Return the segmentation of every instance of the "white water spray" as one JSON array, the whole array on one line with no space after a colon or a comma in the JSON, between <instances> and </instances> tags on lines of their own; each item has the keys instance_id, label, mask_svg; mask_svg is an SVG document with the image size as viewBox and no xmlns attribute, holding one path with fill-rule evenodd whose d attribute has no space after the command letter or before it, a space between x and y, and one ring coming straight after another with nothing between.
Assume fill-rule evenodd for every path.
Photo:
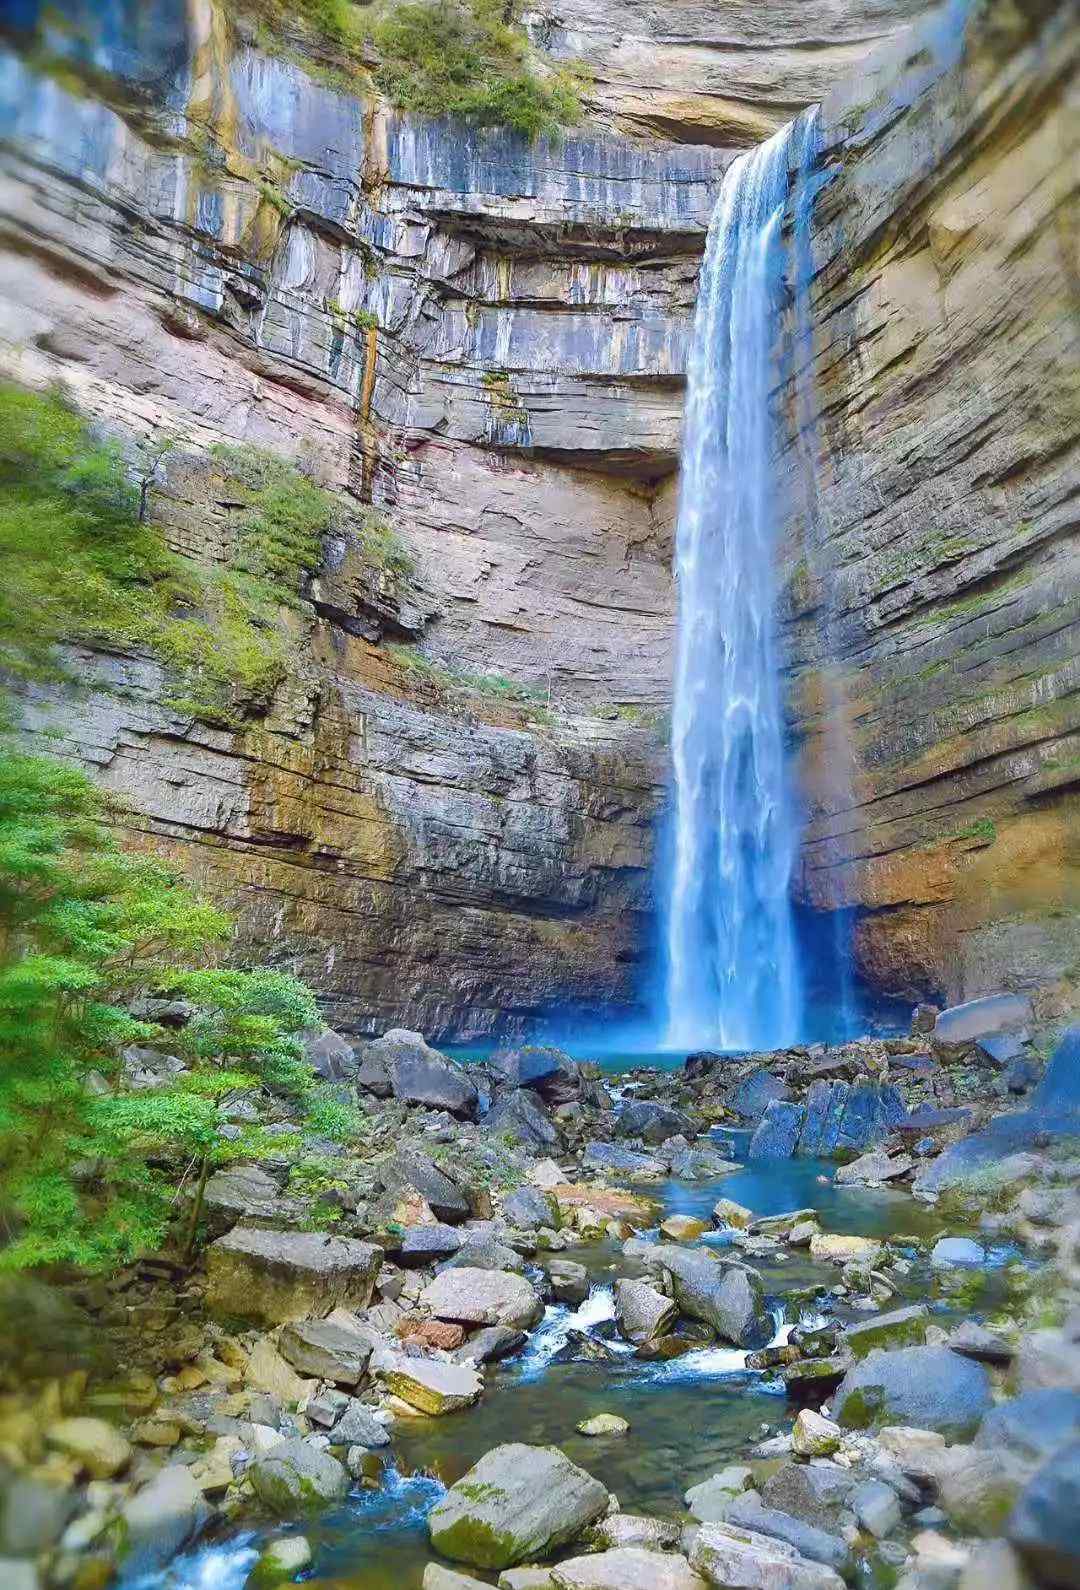
<instances>
[{"instance_id":1,"label":"white water spray","mask_svg":"<svg viewBox=\"0 0 1080 1590\"><path fill-rule=\"evenodd\" d=\"M798 1036L803 1002L789 892L799 830L786 759L776 640L772 396L781 375L778 336L783 257L781 223L789 188L789 163L800 158L807 121L804 117L734 163L726 174L708 237L690 360L676 555L679 619L673 711L674 847L667 913L667 1045L672 1048L710 1047L724 1049L780 1047Z\"/></svg>"}]
</instances>

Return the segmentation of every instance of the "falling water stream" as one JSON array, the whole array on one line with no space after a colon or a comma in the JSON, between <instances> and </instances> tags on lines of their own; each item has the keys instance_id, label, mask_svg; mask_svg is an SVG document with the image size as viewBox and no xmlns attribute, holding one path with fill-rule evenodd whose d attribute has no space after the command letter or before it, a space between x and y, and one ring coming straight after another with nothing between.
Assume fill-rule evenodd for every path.
<instances>
[{"instance_id":1,"label":"falling water stream","mask_svg":"<svg viewBox=\"0 0 1080 1590\"><path fill-rule=\"evenodd\" d=\"M817 121L811 112L735 162L726 174L709 232L690 357L676 553L679 614L672 728L674 827L667 908L666 1043L671 1049L777 1047L799 1036L802 990L789 889L800 828L785 751L775 618L777 501L771 400L782 374L780 317L785 255L781 227L786 201Z\"/></svg>"}]
</instances>

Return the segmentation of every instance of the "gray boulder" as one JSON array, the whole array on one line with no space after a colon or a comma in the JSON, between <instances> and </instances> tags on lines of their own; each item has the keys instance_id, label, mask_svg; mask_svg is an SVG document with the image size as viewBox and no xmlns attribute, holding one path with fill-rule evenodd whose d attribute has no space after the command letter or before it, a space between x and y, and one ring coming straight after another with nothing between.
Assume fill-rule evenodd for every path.
<instances>
[{"instance_id":1,"label":"gray boulder","mask_svg":"<svg viewBox=\"0 0 1080 1590\"><path fill-rule=\"evenodd\" d=\"M484 1118L482 1125L488 1130L508 1137L513 1141L526 1147L539 1150L548 1150L561 1144L561 1135L539 1097L530 1089L516 1089L500 1099Z\"/></svg>"},{"instance_id":2,"label":"gray boulder","mask_svg":"<svg viewBox=\"0 0 1080 1590\"><path fill-rule=\"evenodd\" d=\"M371 1409L353 1398L330 1430L330 1438L333 1444L344 1447L361 1446L371 1451L390 1445L390 1437L386 1429L373 1415Z\"/></svg>"},{"instance_id":3,"label":"gray boulder","mask_svg":"<svg viewBox=\"0 0 1080 1590\"><path fill-rule=\"evenodd\" d=\"M618 1115L616 1129L620 1136L639 1138L652 1145L660 1145L669 1138L677 1136L689 1137L695 1134L696 1127L688 1115L663 1103L652 1101L635 1101L624 1106Z\"/></svg>"},{"instance_id":4,"label":"gray boulder","mask_svg":"<svg viewBox=\"0 0 1080 1590\"><path fill-rule=\"evenodd\" d=\"M866 1428L879 1421L938 1431L956 1440L972 1434L991 1404L990 1380L983 1365L950 1352L947 1348L915 1346L891 1351L875 1350L849 1370L837 1392L833 1408L834 1419L850 1428Z\"/></svg>"},{"instance_id":5,"label":"gray boulder","mask_svg":"<svg viewBox=\"0 0 1080 1590\"><path fill-rule=\"evenodd\" d=\"M614 1296L616 1315L619 1331L627 1341L640 1345L662 1335L676 1319L676 1305L671 1299L643 1281L623 1278L615 1281Z\"/></svg>"},{"instance_id":6,"label":"gray boulder","mask_svg":"<svg viewBox=\"0 0 1080 1590\"><path fill-rule=\"evenodd\" d=\"M420 1293L420 1303L435 1317L446 1321L476 1326L504 1325L516 1329L528 1329L544 1314L542 1301L530 1282L524 1276L511 1273L467 1267L445 1269Z\"/></svg>"},{"instance_id":7,"label":"gray boulder","mask_svg":"<svg viewBox=\"0 0 1080 1590\"><path fill-rule=\"evenodd\" d=\"M208 1282L207 1303L211 1312L220 1316L257 1319L273 1324L314 1316L323 1317L339 1304L361 1309L368 1305L382 1260L381 1250L365 1242L315 1233L281 1232L239 1226L207 1249Z\"/></svg>"},{"instance_id":8,"label":"gray boulder","mask_svg":"<svg viewBox=\"0 0 1080 1590\"><path fill-rule=\"evenodd\" d=\"M524 1561L541 1559L574 1540L609 1508L609 1494L603 1485L570 1461L558 1448L509 1443L489 1451L433 1508L427 1520L432 1544L443 1556L489 1570L502 1570Z\"/></svg>"},{"instance_id":9,"label":"gray boulder","mask_svg":"<svg viewBox=\"0 0 1080 1590\"><path fill-rule=\"evenodd\" d=\"M524 1260L514 1249L490 1236L477 1235L466 1240L456 1254L443 1265L441 1269L458 1268L470 1268L521 1273L524 1269Z\"/></svg>"},{"instance_id":10,"label":"gray boulder","mask_svg":"<svg viewBox=\"0 0 1080 1590\"><path fill-rule=\"evenodd\" d=\"M330 1029L318 1033L309 1033L302 1036L302 1044L305 1056L318 1076L326 1080L341 1081L352 1079L356 1075L360 1063L352 1046L345 1038Z\"/></svg>"},{"instance_id":11,"label":"gray boulder","mask_svg":"<svg viewBox=\"0 0 1080 1590\"><path fill-rule=\"evenodd\" d=\"M270 1511L281 1517L312 1511L328 1505L345 1494L348 1487L348 1476L344 1467L327 1453L298 1437L282 1442L252 1462L248 1473L257 1496Z\"/></svg>"},{"instance_id":12,"label":"gray boulder","mask_svg":"<svg viewBox=\"0 0 1080 1590\"><path fill-rule=\"evenodd\" d=\"M662 1177L667 1169L661 1160L623 1147L608 1143L589 1142L581 1159L584 1167L606 1173L655 1177Z\"/></svg>"},{"instance_id":13,"label":"gray boulder","mask_svg":"<svg viewBox=\"0 0 1080 1590\"><path fill-rule=\"evenodd\" d=\"M981 1266L985 1261L985 1253L981 1245L969 1238L957 1237L945 1237L938 1240L931 1251L931 1265L942 1269L953 1266Z\"/></svg>"},{"instance_id":14,"label":"gray boulder","mask_svg":"<svg viewBox=\"0 0 1080 1590\"><path fill-rule=\"evenodd\" d=\"M1080 1440L1060 1449L1035 1475L1024 1489L1006 1526L1007 1536L1034 1571L1040 1583L1068 1590L1080 1583L1080 1530L1076 1527L1080 1516Z\"/></svg>"},{"instance_id":15,"label":"gray boulder","mask_svg":"<svg viewBox=\"0 0 1080 1590\"><path fill-rule=\"evenodd\" d=\"M581 1066L568 1055L553 1046L528 1045L494 1055L490 1065L510 1088L529 1088L538 1093L547 1104L555 1106L578 1099L582 1090Z\"/></svg>"},{"instance_id":16,"label":"gray boulder","mask_svg":"<svg viewBox=\"0 0 1080 1590\"><path fill-rule=\"evenodd\" d=\"M791 1096L784 1081L763 1069L755 1071L736 1088L731 1100L731 1106L742 1120L757 1120L763 1115L769 1104L775 1101L787 1101Z\"/></svg>"},{"instance_id":17,"label":"gray boulder","mask_svg":"<svg viewBox=\"0 0 1080 1590\"><path fill-rule=\"evenodd\" d=\"M359 1383L371 1354L370 1342L360 1335L325 1320L306 1320L287 1324L281 1332L278 1341L278 1351L301 1375L351 1387Z\"/></svg>"},{"instance_id":18,"label":"gray boulder","mask_svg":"<svg viewBox=\"0 0 1080 1590\"><path fill-rule=\"evenodd\" d=\"M699 1143L692 1146L681 1147L671 1155L670 1174L676 1180L701 1180L718 1179L737 1172L743 1168L740 1164L727 1158L715 1150Z\"/></svg>"},{"instance_id":19,"label":"gray boulder","mask_svg":"<svg viewBox=\"0 0 1080 1590\"><path fill-rule=\"evenodd\" d=\"M1064 1036L1055 1051L1031 1100L1031 1108L1066 1127L1069 1117L1080 1114L1080 1026L1074 1026ZM1080 1121L1076 1121L1074 1129L1080 1132Z\"/></svg>"},{"instance_id":20,"label":"gray boulder","mask_svg":"<svg viewBox=\"0 0 1080 1590\"><path fill-rule=\"evenodd\" d=\"M798 1155L809 1157L829 1157L834 1153L839 1140L841 1124L850 1089L847 1081L818 1079L812 1082L806 1097L804 1118L797 1145Z\"/></svg>"},{"instance_id":21,"label":"gray boulder","mask_svg":"<svg viewBox=\"0 0 1080 1590\"><path fill-rule=\"evenodd\" d=\"M756 1491L745 1491L733 1501L726 1513L725 1521L788 1544L802 1557L843 1573L852 1565L850 1549L842 1538L784 1512L765 1505Z\"/></svg>"},{"instance_id":22,"label":"gray boulder","mask_svg":"<svg viewBox=\"0 0 1080 1590\"><path fill-rule=\"evenodd\" d=\"M553 1293L556 1301L575 1307L586 1301L590 1290L590 1278L585 1266L565 1259L551 1259L547 1267Z\"/></svg>"},{"instance_id":23,"label":"gray boulder","mask_svg":"<svg viewBox=\"0 0 1080 1590\"><path fill-rule=\"evenodd\" d=\"M405 1230L397 1256L403 1266L422 1266L454 1257L461 1250L463 1239L460 1230L444 1222L433 1225L421 1225Z\"/></svg>"},{"instance_id":24,"label":"gray boulder","mask_svg":"<svg viewBox=\"0 0 1080 1590\"><path fill-rule=\"evenodd\" d=\"M464 1345L454 1353L456 1361L465 1362L470 1360L478 1364L500 1360L520 1350L526 1344L527 1336L523 1331L505 1326L491 1326L475 1331Z\"/></svg>"},{"instance_id":25,"label":"gray boulder","mask_svg":"<svg viewBox=\"0 0 1080 1590\"><path fill-rule=\"evenodd\" d=\"M798 1140L804 1117L804 1111L801 1105L773 1100L767 1107L750 1140L748 1155L749 1160L776 1159L786 1159L792 1157Z\"/></svg>"},{"instance_id":26,"label":"gray boulder","mask_svg":"<svg viewBox=\"0 0 1080 1590\"><path fill-rule=\"evenodd\" d=\"M990 1034L1002 1032L1023 1025L1031 1020L1032 1010L1030 1000L1023 996L1004 993L981 997L941 1011L935 1021L932 1036L937 1043L950 1046L969 1043Z\"/></svg>"},{"instance_id":27,"label":"gray boulder","mask_svg":"<svg viewBox=\"0 0 1080 1590\"><path fill-rule=\"evenodd\" d=\"M1031 1463L1042 1463L1062 1447L1080 1440L1080 1392L1058 1389L1043 1389L1027 1392L1011 1400L997 1404L986 1413L974 1438L974 1445L997 1451L1007 1451Z\"/></svg>"},{"instance_id":28,"label":"gray boulder","mask_svg":"<svg viewBox=\"0 0 1080 1590\"><path fill-rule=\"evenodd\" d=\"M446 1174L426 1155L414 1148L404 1148L379 1165L378 1172L382 1186L388 1191L395 1193L411 1189L420 1195L429 1206L439 1221L454 1224L465 1220L469 1213L469 1204L464 1194Z\"/></svg>"},{"instance_id":29,"label":"gray boulder","mask_svg":"<svg viewBox=\"0 0 1080 1590\"><path fill-rule=\"evenodd\" d=\"M523 1230L534 1230L544 1227L557 1227L559 1223L558 1208L551 1195L530 1184L524 1184L513 1191L504 1199L501 1212L504 1219L513 1227Z\"/></svg>"},{"instance_id":30,"label":"gray boulder","mask_svg":"<svg viewBox=\"0 0 1080 1590\"><path fill-rule=\"evenodd\" d=\"M125 1502L121 1510L126 1546L124 1565L125 1574L134 1577L151 1573L164 1567L198 1536L210 1518L210 1510L188 1468L177 1464L165 1466L146 1486Z\"/></svg>"},{"instance_id":31,"label":"gray boulder","mask_svg":"<svg viewBox=\"0 0 1080 1590\"><path fill-rule=\"evenodd\" d=\"M850 1496L856 1481L851 1471L829 1461L817 1460L811 1464L784 1463L769 1476L762 1487L762 1499L769 1506L824 1529L839 1530L848 1509Z\"/></svg>"},{"instance_id":32,"label":"gray boulder","mask_svg":"<svg viewBox=\"0 0 1080 1590\"><path fill-rule=\"evenodd\" d=\"M694 1249L684 1253L672 1248L665 1250L663 1262L671 1277L674 1298L681 1313L710 1326L724 1339L742 1347L756 1348L764 1345L773 1335L774 1325L765 1305L761 1282L754 1273L740 1267L728 1266Z\"/></svg>"},{"instance_id":33,"label":"gray boulder","mask_svg":"<svg viewBox=\"0 0 1080 1590\"><path fill-rule=\"evenodd\" d=\"M358 1081L362 1086L367 1067L372 1061L383 1064L392 1095L405 1103L443 1110L465 1119L475 1119L478 1100L477 1088L462 1066L450 1060L428 1045L420 1034L403 1029L395 1029L358 1049L359 1069Z\"/></svg>"},{"instance_id":34,"label":"gray boulder","mask_svg":"<svg viewBox=\"0 0 1080 1590\"><path fill-rule=\"evenodd\" d=\"M753 1590L843 1590L844 1580L830 1568L803 1558L786 1542L726 1523L703 1524L696 1533L689 1554L689 1562L712 1586L738 1586Z\"/></svg>"},{"instance_id":35,"label":"gray boulder","mask_svg":"<svg viewBox=\"0 0 1080 1590\"><path fill-rule=\"evenodd\" d=\"M48 1483L32 1475L13 1471L0 1461L0 1558L29 1557L38 1555L55 1545L78 1505L77 1495L65 1487Z\"/></svg>"}]
</instances>

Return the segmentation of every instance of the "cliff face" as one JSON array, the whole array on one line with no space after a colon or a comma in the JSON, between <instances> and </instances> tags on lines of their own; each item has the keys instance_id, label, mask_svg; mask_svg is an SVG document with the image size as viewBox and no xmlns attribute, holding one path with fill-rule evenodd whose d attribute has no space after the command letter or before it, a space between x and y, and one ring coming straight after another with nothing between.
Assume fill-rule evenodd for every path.
<instances>
[{"instance_id":1,"label":"cliff face","mask_svg":"<svg viewBox=\"0 0 1080 1590\"><path fill-rule=\"evenodd\" d=\"M814 456L816 527L803 516L793 530L787 566L793 672L792 706L815 812L805 839L803 893L816 904L861 906L855 942L863 967L877 987L966 998L999 986L1054 985L1066 1001L1080 981L1080 557L1077 540L1078 372L1076 67L1080 41L1076 6L1004 4L957 8L892 55L885 91L867 105L858 87L825 102L824 135L834 165L815 213L813 309L813 404L801 452ZM839 769L830 717L849 731L853 766ZM787 456L792 481L806 479L800 449Z\"/></svg>"},{"instance_id":2,"label":"cliff face","mask_svg":"<svg viewBox=\"0 0 1080 1590\"><path fill-rule=\"evenodd\" d=\"M687 336L704 233L727 160L840 80L855 79L863 106L832 102L826 121L840 173L818 201L815 296L821 534L790 528L792 712L822 804L808 831L804 895L816 907L858 902L863 963L886 989L982 984L1020 953L1007 877L1036 859L1060 880L1070 842L1067 748L1020 720L1052 699L1070 579L1061 251L1067 241L1055 162L1061 71L1042 60L1010 88L1008 48L986 56L966 99L948 96L949 73L905 66L897 29L921 8L909 0L822 0L798 8L580 0L530 15L530 31L554 56L585 58L595 73L586 128L552 144L397 115L346 92L296 55L272 55L212 0L156 0L144 7L65 0L82 31L50 30L51 62L31 72L21 34L0 63L0 369L33 387L57 382L145 461L148 503L177 549L219 559L230 491L207 449L242 441L301 461L325 487L382 512L415 557L416 577L400 594L360 576L331 548L314 584L304 663L266 712L229 732L175 713L153 658L82 652L83 695L32 699L27 725L87 761L122 800L131 837L166 852L236 906L257 957L294 965L324 993L329 1020L362 1031L405 1022L444 1037L522 1029L552 1004L628 1014L639 997L650 922L652 826L662 799L672 611L670 548ZM820 721L822 629L842 662L838 686L856 733L855 801L839 800L814 771L830 755ZM487 686L447 691L445 680L499 674L536 694L524 705ZM417 642L437 671L401 667L387 643ZM980 877L993 882L985 924L971 915ZM1043 917L1033 943L1042 962L1054 934Z\"/></svg>"}]
</instances>

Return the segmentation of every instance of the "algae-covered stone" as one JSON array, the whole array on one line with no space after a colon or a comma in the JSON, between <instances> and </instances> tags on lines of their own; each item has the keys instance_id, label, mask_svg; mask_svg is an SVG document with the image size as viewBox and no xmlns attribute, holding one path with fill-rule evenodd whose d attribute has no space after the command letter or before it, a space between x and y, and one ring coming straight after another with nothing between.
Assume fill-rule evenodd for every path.
<instances>
[{"instance_id":1,"label":"algae-covered stone","mask_svg":"<svg viewBox=\"0 0 1080 1590\"><path fill-rule=\"evenodd\" d=\"M469 1406L479 1398L484 1384L476 1372L469 1364L445 1362L441 1360L394 1356L379 1364L378 1372L389 1390L418 1411L434 1416L444 1415Z\"/></svg>"},{"instance_id":2,"label":"algae-covered stone","mask_svg":"<svg viewBox=\"0 0 1080 1590\"><path fill-rule=\"evenodd\" d=\"M317 1510L344 1495L348 1485L347 1471L336 1459L303 1439L293 1438L282 1442L252 1463L248 1471L256 1494L268 1509L281 1517Z\"/></svg>"},{"instance_id":3,"label":"algae-covered stone","mask_svg":"<svg viewBox=\"0 0 1080 1590\"><path fill-rule=\"evenodd\" d=\"M555 1448L511 1443L494 1448L454 1485L429 1514L428 1525L433 1546L446 1557L487 1569L508 1568L532 1558L541 1558L576 1539L584 1529L608 1510L609 1498L606 1488Z\"/></svg>"},{"instance_id":4,"label":"algae-covered stone","mask_svg":"<svg viewBox=\"0 0 1080 1590\"><path fill-rule=\"evenodd\" d=\"M914 1305L871 1317L848 1326L843 1341L856 1358L863 1358L874 1349L918 1344L924 1340L930 1310L924 1305Z\"/></svg>"},{"instance_id":5,"label":"algae-covered stone","mask_svg":"<svg viewBox=\"0 0 1080 1590\"><path fill-rule=\"evenodd\" d=\"M852 1262L870 1264L876 1262L880 1255L882 1244L875 1239L829 1233L819 1233L810 1240L810 1254L813 1259L844 1264Z\"/></svg>"},{"instance_id":6,"label":"algae-covered stone","mask_svg":"<svg viewBox=\"0 0 1080 1590\"><path fill-rule=\"evenodd\" d=\"M705 1221L690 1216L677 1214L668 1217L661 1222L660 1229L663 1235L677 1242L696 1242L709 1228Z\"/></svg>"},{"instance_id":7,"label":"algae-covered stone","mask_svg":"<svg viewBox=\"0 0 1080 1590\"><path fill-rule=\"evenodd\" d=\"M578 1433L590 1437L614 1436L626 1434L630 1428L629 1421L617 1415L609 1413L600 1413L578 1423L576 1427Z\"/></svg>"},{"instance_id":8,"label":"algae-covered stone","mask_svg":"<svg viewBox=\"0 0 1080 1590\"><path fill-rule=\"evenodd\" d=\"M269 1590L292 1579L311 1563L312 1549L306 1538L297 1534L274 1541L263 1551L247 1579L244 1590Z\"/></svg>"},{"instance_id":9,"label":"algae-covered stone","mask_svg":"<svg viewBox=\"0 0 1080 1590\"><path fill-rule=\"evenodd\" d=\"M827 1456L836 1450L840 1444L842 1433L839 1426L810 1409L802 1409L796 1419L792 1433L792 1449L798 1455L806 1458Z\"/></svg>"}]
</instances>

